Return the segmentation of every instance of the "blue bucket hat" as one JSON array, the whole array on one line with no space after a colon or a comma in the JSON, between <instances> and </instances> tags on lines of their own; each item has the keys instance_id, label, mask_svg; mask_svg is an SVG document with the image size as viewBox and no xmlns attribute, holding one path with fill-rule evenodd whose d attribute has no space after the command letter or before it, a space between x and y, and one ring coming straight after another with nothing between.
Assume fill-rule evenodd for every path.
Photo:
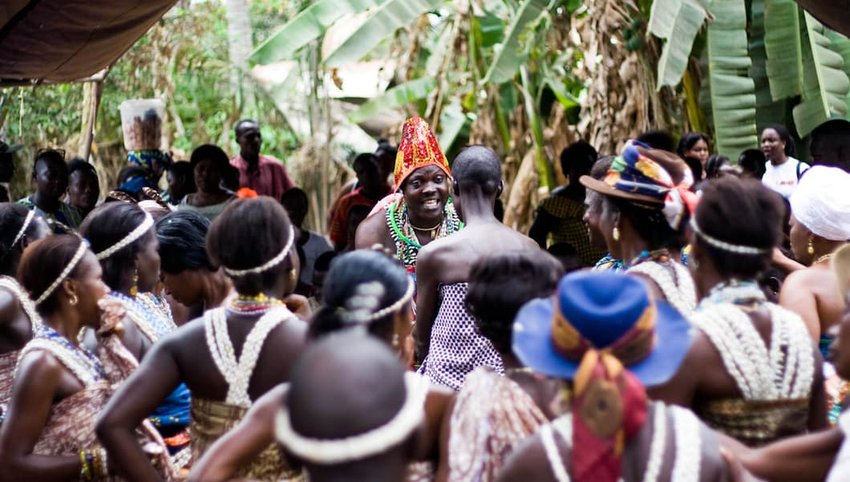
<instances>
[{"instance_id":1,"label":"blue bucket hat","mask_svg":"<svg viewBox=\"0 0 850 482\"><path fill-rule=\"evenodd\" d=\"M542 374L569 380L573 379L587 349L610 350L645 387L659 385L670 379L676 372L690 347L690 324L681 314L666 303L652 300L645 282L639 278L615 272L581 271L569 274L560 281L556 294L550 299L540 299L529 302L519 311L513 325L513 351L524 365Z\"/></svg>"}]
</instances>

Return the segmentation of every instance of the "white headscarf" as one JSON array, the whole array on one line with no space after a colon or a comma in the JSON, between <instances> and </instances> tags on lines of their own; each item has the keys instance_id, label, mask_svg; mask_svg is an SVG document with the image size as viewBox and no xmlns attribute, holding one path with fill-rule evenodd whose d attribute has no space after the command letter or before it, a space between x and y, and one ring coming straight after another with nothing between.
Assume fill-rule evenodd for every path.
<instances>
[{"instance_id":1,"label":"white headscarf","mask_svg":"<svg viewBox=\"0 0 850 482\"><path fill-rule=\"evenodd\" d=\"M839 168L823 166L814 166L805 172L790 199L792 213L796 219L809 229L812 233L827 240L838 241L850 240L850 174Z\"/></svg>"}]
</instances>

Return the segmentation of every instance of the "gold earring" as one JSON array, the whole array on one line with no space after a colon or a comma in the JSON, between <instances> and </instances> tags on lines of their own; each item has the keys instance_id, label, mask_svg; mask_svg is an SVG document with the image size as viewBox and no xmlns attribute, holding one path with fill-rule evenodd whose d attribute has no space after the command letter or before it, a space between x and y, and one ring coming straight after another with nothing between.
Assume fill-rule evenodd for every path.
<instances>
[{"instance_id":1,"label":"gold earring","mask_svg":"<svg viewBox=\"0 0 850 482\"><path fill-rule=\"evenodd\" d=\"M612 237L614 241L619 241L620 239L620 232L618 228L618 227L615 226L613 229L612 233Z\"/></svg>"},{"instance_id":2,"label":"gold earring","mask_svg":"<svg viewBox=\"0 0 850 482\"><path fill-rule=\"evenodd\" d=\"M78 296L74 293L73 292L70 296L69 303L72 307L73 306L77 305L78 301Z\"/></svg>"},{"instance_id":3,"label":"gold earring","mask_svg":"<svg viewBox=\"0 0 850 482\"><path fill-rule=\"evenodd\" d=\"M807 248L807 252L810 256L814 255L813 238L809 236Z\"/></svg>"},{"instance_id":4,"label":"gold earring","mask_svg":"<svg viewBox=\"0 0 850 482\"><path fill-rule=\"evenodd\" d=\"M130 296L134 297L138 295L138 269L136 268L135 267L132 276L132 284L129 292Z\"/></svg>"}]
</instances>

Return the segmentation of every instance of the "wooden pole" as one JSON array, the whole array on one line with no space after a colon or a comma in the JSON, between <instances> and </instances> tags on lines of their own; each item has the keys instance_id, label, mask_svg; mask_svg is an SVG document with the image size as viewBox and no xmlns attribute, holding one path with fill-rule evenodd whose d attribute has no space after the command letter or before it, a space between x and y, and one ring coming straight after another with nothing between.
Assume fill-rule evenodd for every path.
<instances>
[{"instance_id":1,"label":"wooden pole","mask_svg":"<svg viewBox=\"0 0 850 482\"><path fill-rule=\"evenodd\" d=\"M81 144L82 150L80 154L83 159L90 163L90 158L94 136L95 125L103 89L103 78L85 85L86 92L84 98L88 101L84 111L83 122L82 144Z\"/></svg>"}]
</instances>

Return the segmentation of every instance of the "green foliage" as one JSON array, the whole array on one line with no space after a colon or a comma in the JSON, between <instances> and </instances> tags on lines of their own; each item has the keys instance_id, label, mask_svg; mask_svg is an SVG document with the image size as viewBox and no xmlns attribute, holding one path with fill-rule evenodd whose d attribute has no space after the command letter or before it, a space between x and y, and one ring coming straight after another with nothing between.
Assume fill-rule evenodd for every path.
<instances>
[{"instance_id":1,"label":"green foliage","mask_svg":"<svg viewBox=\"0 0 850 482\"><path fill-rule=\"evenodd\" d=\"M505 40L497 51L494 59L484 78L484 82L499 84L514 78L520 66L525 62L527 55L526 49L533 44L523 42L523 36L527 35L527 32L551 5L550 0L525 0L516 11L505 35Z\"/></svg>"},{"instance_id":2,"label":"green foliage","mask_svg":"<svg viewBox=\"0 0 850 482\"><path fill-rule=\"evenodd\" d=\"M709 25L707 50L709 61L710 90L715 132L714 138L717 152L735 159L740 152L757 144L757 136L755 127L756 103L754 82L749 76L751 62L748 52L748 41L746 31L747 18L744 0L713 0L709 9L716 20Z\"/></svg>"},{"instance_id":3,"label":"green foliage","mask_svg":"<svg viewBox=\"0 0 850 482\"><path fill-rule=\"evenodd\" d=\"M833 117L846 117L847 113L846 99L850 90L850 84L842 56L834 50L831 42L825 32L825 27L810 15L805 13L806 34L803 41L804 53L803 101L794 108L794 118L798 133L802 137L807 135L819 124Z\"/></svg>"},{"instance_id":4,"label":"green foliage","mask_svg":"<svg viewBox=\"0 0 850 482\"><path fill-rule=\"evenodd\" d=\"M368 101L361 106L349 115L349 121L356 123L362 122L371 118L383 111L403 107L426 97L432 92L436 84L435 78L425 77L402 84L389 89L383 94Z\"/></svg>"},{"instance_id":5,"label":"green foliage","mask_svg":"<svg viewBox=\"0 0 850 482\"><path fill-rule=\"evenodd\" d=\"M763 29L765 50L767 56L766 71L769 81L771 94L774 100L779 100L801 94L802 68L802 56L800 31L799 10L794 0L764 0L764 25L770 25L770 29Z\"/></svg>"},{"instance_id":6,"label":"green foliage","mask_svg":"<svg viewBox=\"0 0 850 482\"><path fill-rule=\"evenodd\" d=\"M330 27L335 21L347 14L358 13L381 4L383 0L319 0L298 13L296 17L282 26L256 49L251 60L260 64L267 64L281 60L291 59L299 49L320 37L326 28Z\"/></svg>"},{"instance_id":7,"label":"green foliage","mask_svg":"<svg viewBox=\"0 0 850 482\"><path fill-rule=\"evenodd\" d=\"M654 34L667 40L664 46L658 65L658 88L665 86L674 86L679 83L686 69L694 41L706 18L706 12L707 0L657 0L653 5L649 28Z\"/></svg>"},{"instance_id":8,"label":"green foliage","mask_svg":"<svg viewBox=\"0 0 850 482\"><path fill-rule=\"evenodd\" d=\"M113 180L125 159L118 106L125 99L163 96L168 109L165 130L168 134L168 142L178 158L186 158L193 147L209 142L219 144L230 154L238 150L231 132L233 123L245 114L236 111L236 101L229 82L230 68L227 57L227 28L224 10L220 2L187 2L179 2L162 20L113 65L104 83L94 140L94 157L106 180ZM27 162L37 148L57 145L67 149L69 157L78 153L84 97L84 84L61 84L0 89L0 124L8 139L25 144L26 150L18 156L20 162L13 189L15 195L23 195L29 188ZM270 100L260 97L258 107L264 140L264 150L284 159L298 147L296 139ZM266 37L273 25L281 24L291 13L276 0L252 0L251 5L255 34Z\"/></svg>"},{"instance_id":9,"label":"green foliage","mask_svg":"<svg viewBox=\"0 0 850 482\"><path fill-rule=\"evenodd\" d=\"M374 10L366 21L346 38L343 42L328 54L324 60L329 67L338 67L361 59L385 39L390 37L399 29L407 26L424 13L439 6L444 0L387 0Z\"/></svg>"}]
</instances>

